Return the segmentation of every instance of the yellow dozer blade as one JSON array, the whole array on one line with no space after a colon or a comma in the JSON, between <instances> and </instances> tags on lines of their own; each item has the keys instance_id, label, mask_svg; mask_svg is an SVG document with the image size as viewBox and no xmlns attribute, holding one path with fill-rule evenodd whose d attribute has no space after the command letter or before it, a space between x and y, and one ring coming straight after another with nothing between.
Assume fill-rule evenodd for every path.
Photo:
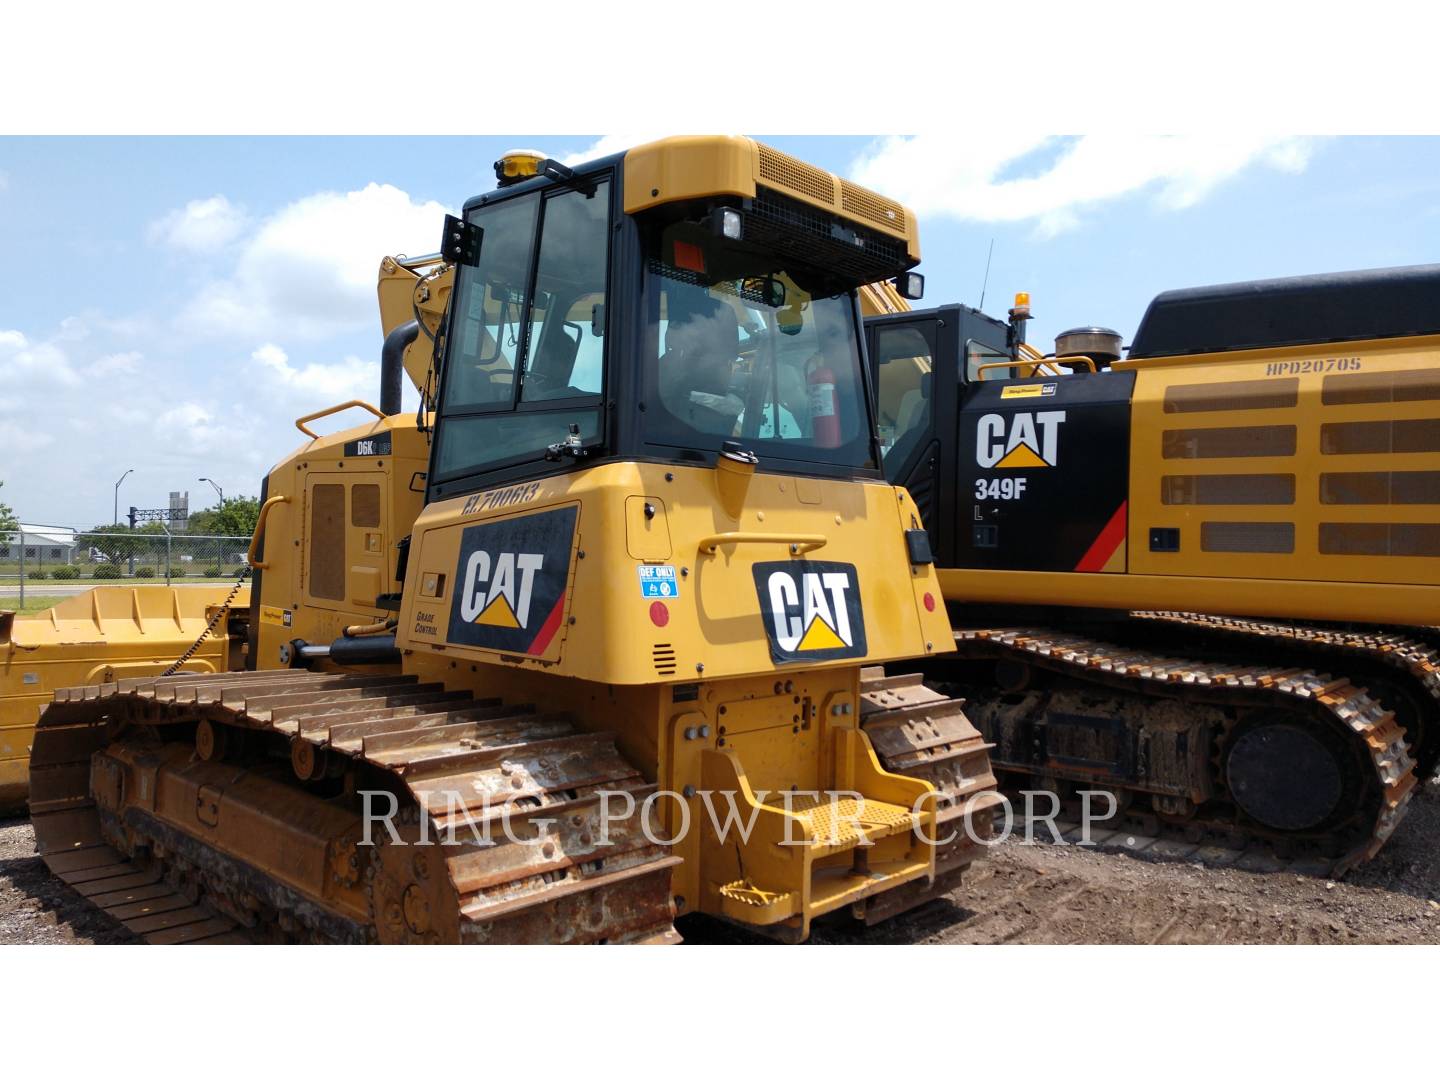
<instances>
[{"instance_id":1,"label":"yellow dozer blade","mask_svg":"<svg viewBox=\"0 0 1440 1080\"><path fill-rule=\"evenodd\" d=\"M232 584L169 586L102 586L66 599L48 610L24 616L0 610L0 817L21 812L28 795L29 756L37 719L57 688L108 683L122 678L161 675L195 643L232 590ZM224 672L239 664L241 643L228 620L222 620L178 670L200 673ZM231 604L232 615L249 609L249 585L239 588Z\"/></svg>"}]
</instances>

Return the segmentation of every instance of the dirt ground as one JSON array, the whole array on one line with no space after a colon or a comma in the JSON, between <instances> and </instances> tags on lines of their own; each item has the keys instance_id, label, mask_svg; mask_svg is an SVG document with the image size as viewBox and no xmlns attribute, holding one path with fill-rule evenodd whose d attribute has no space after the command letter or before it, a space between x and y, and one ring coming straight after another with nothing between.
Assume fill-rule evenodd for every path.
<instances>
[{"instance_id":1,"label":"dirt ground","mask_svg":"<svg viewBox=\"0 0 1440 1080\"><path fill-rule=\"evenodd\" d=\"M869 930L849 923L817 926L812 941L828 943L1440 943L1440 786L1432 783L1412 801L1411 810L1379 857L1337 882L1286 871L1265 873L1122 852L1006 842L973 868L961 886L946 896ZM113 944L132 942L133 936L48 874L33 852L33 833L27 820L0 821L0 943ZM746 943L762 939L697 916L679 925L687 940L699 943Z\"/></svg>"}]
</instances>

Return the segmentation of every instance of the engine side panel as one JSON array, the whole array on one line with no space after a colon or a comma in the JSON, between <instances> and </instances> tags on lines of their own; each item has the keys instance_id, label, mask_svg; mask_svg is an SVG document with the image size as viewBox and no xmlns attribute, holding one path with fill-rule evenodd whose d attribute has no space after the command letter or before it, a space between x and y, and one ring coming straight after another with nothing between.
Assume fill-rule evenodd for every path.
<instances>
[{"instance_id":1,"label":"engine side panel","mask_svg":"<svg viewBox=\"0 0 1440 1080\"><path fill-rule=\"evenodd\" d=\"M1130 456L1130 572L1135 574L1440 586L1440 337L1253 352L1242 356L1141 363L1135 373L1134 435ZM1335 617L1362 617L1337 610Z\"/></svg>"}]
</instances>

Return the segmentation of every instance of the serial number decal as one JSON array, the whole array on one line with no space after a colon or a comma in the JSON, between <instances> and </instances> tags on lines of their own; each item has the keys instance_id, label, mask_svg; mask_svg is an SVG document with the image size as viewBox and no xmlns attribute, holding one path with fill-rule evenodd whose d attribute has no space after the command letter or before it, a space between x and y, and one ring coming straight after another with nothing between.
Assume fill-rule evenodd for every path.
<instances>
[{"instance_id":1,"label":"serial number decal","mask_svg":"<svg viewBox=\"0 0 1440 1080\"><path fill-rule=\"evenodd\" d=\"M469 497L462 508L462 515L527 503L536 497L540 489L540 481L476 494Z\"/></svg>"},{"instance_id":2,"label":"serial number decal","mask_svg":"<svg viewBox=\"0 0 1440 1080\"><path fill-rule=\"evenodd\" d=\"M1027 477L1010 477L1008 478L987 480L983 478L974 480L976 500L1015 500L1022 497L1027 487Z\"/></svg>"},{"instance_id":3,"label":"serial number decal","mask_svg":"<svg viewBox=\"0 0 1440 1080\"><path fill-rule=\"evenodd\" d=\"M1355 371L1361 370L1362 364L1360 357L1350 357L1319 360L1307 360L1276 362L1267 365L1265 373L1268 376Z\"/></svg>"}]
</instances>

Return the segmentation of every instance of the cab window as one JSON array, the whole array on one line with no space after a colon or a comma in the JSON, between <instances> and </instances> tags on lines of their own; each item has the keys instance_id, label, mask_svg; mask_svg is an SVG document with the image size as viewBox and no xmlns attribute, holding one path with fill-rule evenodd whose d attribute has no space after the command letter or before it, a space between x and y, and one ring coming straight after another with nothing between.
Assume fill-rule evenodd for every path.
<instances>
[{"instance_id":1,"label":"cab window","mask_svg":"<svg viewBox=\"0 0 1440 1080\"><path fill-rule=\"evenodd\" d=\"M435 469L437 481L541 458L548 446L565 441L571 424L578 425L582 441L593 442L599 437L605 354L604 321L606 308L610 205L608 181L508 200L472 211L469 219L483 229L479 266L461 268L445 358Z\"/></svg>"},{"instance_id":2,"label":"cab window","mask_svg":"<svg viewBox=\"0 0 1440 1080\"><path fill-rule=\"evenodd\" d=\"M982 366L994 363L1001 363L1013 359L1008 352L972 340L967 342L966 382L1008 380L1018 377L1018 369L1014 367L1000 367L981 370Z\"/></svg>"},{"instance_id":3,"label":"cab window","mask_svg":"<svg viewBox=\"0 0 1440 1080\"><path fill-rule=\"evenodd\" d=\"M908 459L913 448L923 441L931 426L933 357L931 347L920 330L913 326L882 326L875 333L875 362L879 371L878 416L878 431L887 479Z\"/></svg>"},{"instance_id":4,"label":"cab window","mask_svg":"<svg viewBox=\"0 0 1440 1080\"><path fill-rule=\"evenodd\" d=\"M645 286L647 311L646 440L678 449L716 450L728 439L737 439L767 458L817 462L852 467L870 465L870 426L862 376L854 297L848 286L824 278L781 253L725 244L691 223L679 223L649 234Z\"/></svg>"}]
</instances>

